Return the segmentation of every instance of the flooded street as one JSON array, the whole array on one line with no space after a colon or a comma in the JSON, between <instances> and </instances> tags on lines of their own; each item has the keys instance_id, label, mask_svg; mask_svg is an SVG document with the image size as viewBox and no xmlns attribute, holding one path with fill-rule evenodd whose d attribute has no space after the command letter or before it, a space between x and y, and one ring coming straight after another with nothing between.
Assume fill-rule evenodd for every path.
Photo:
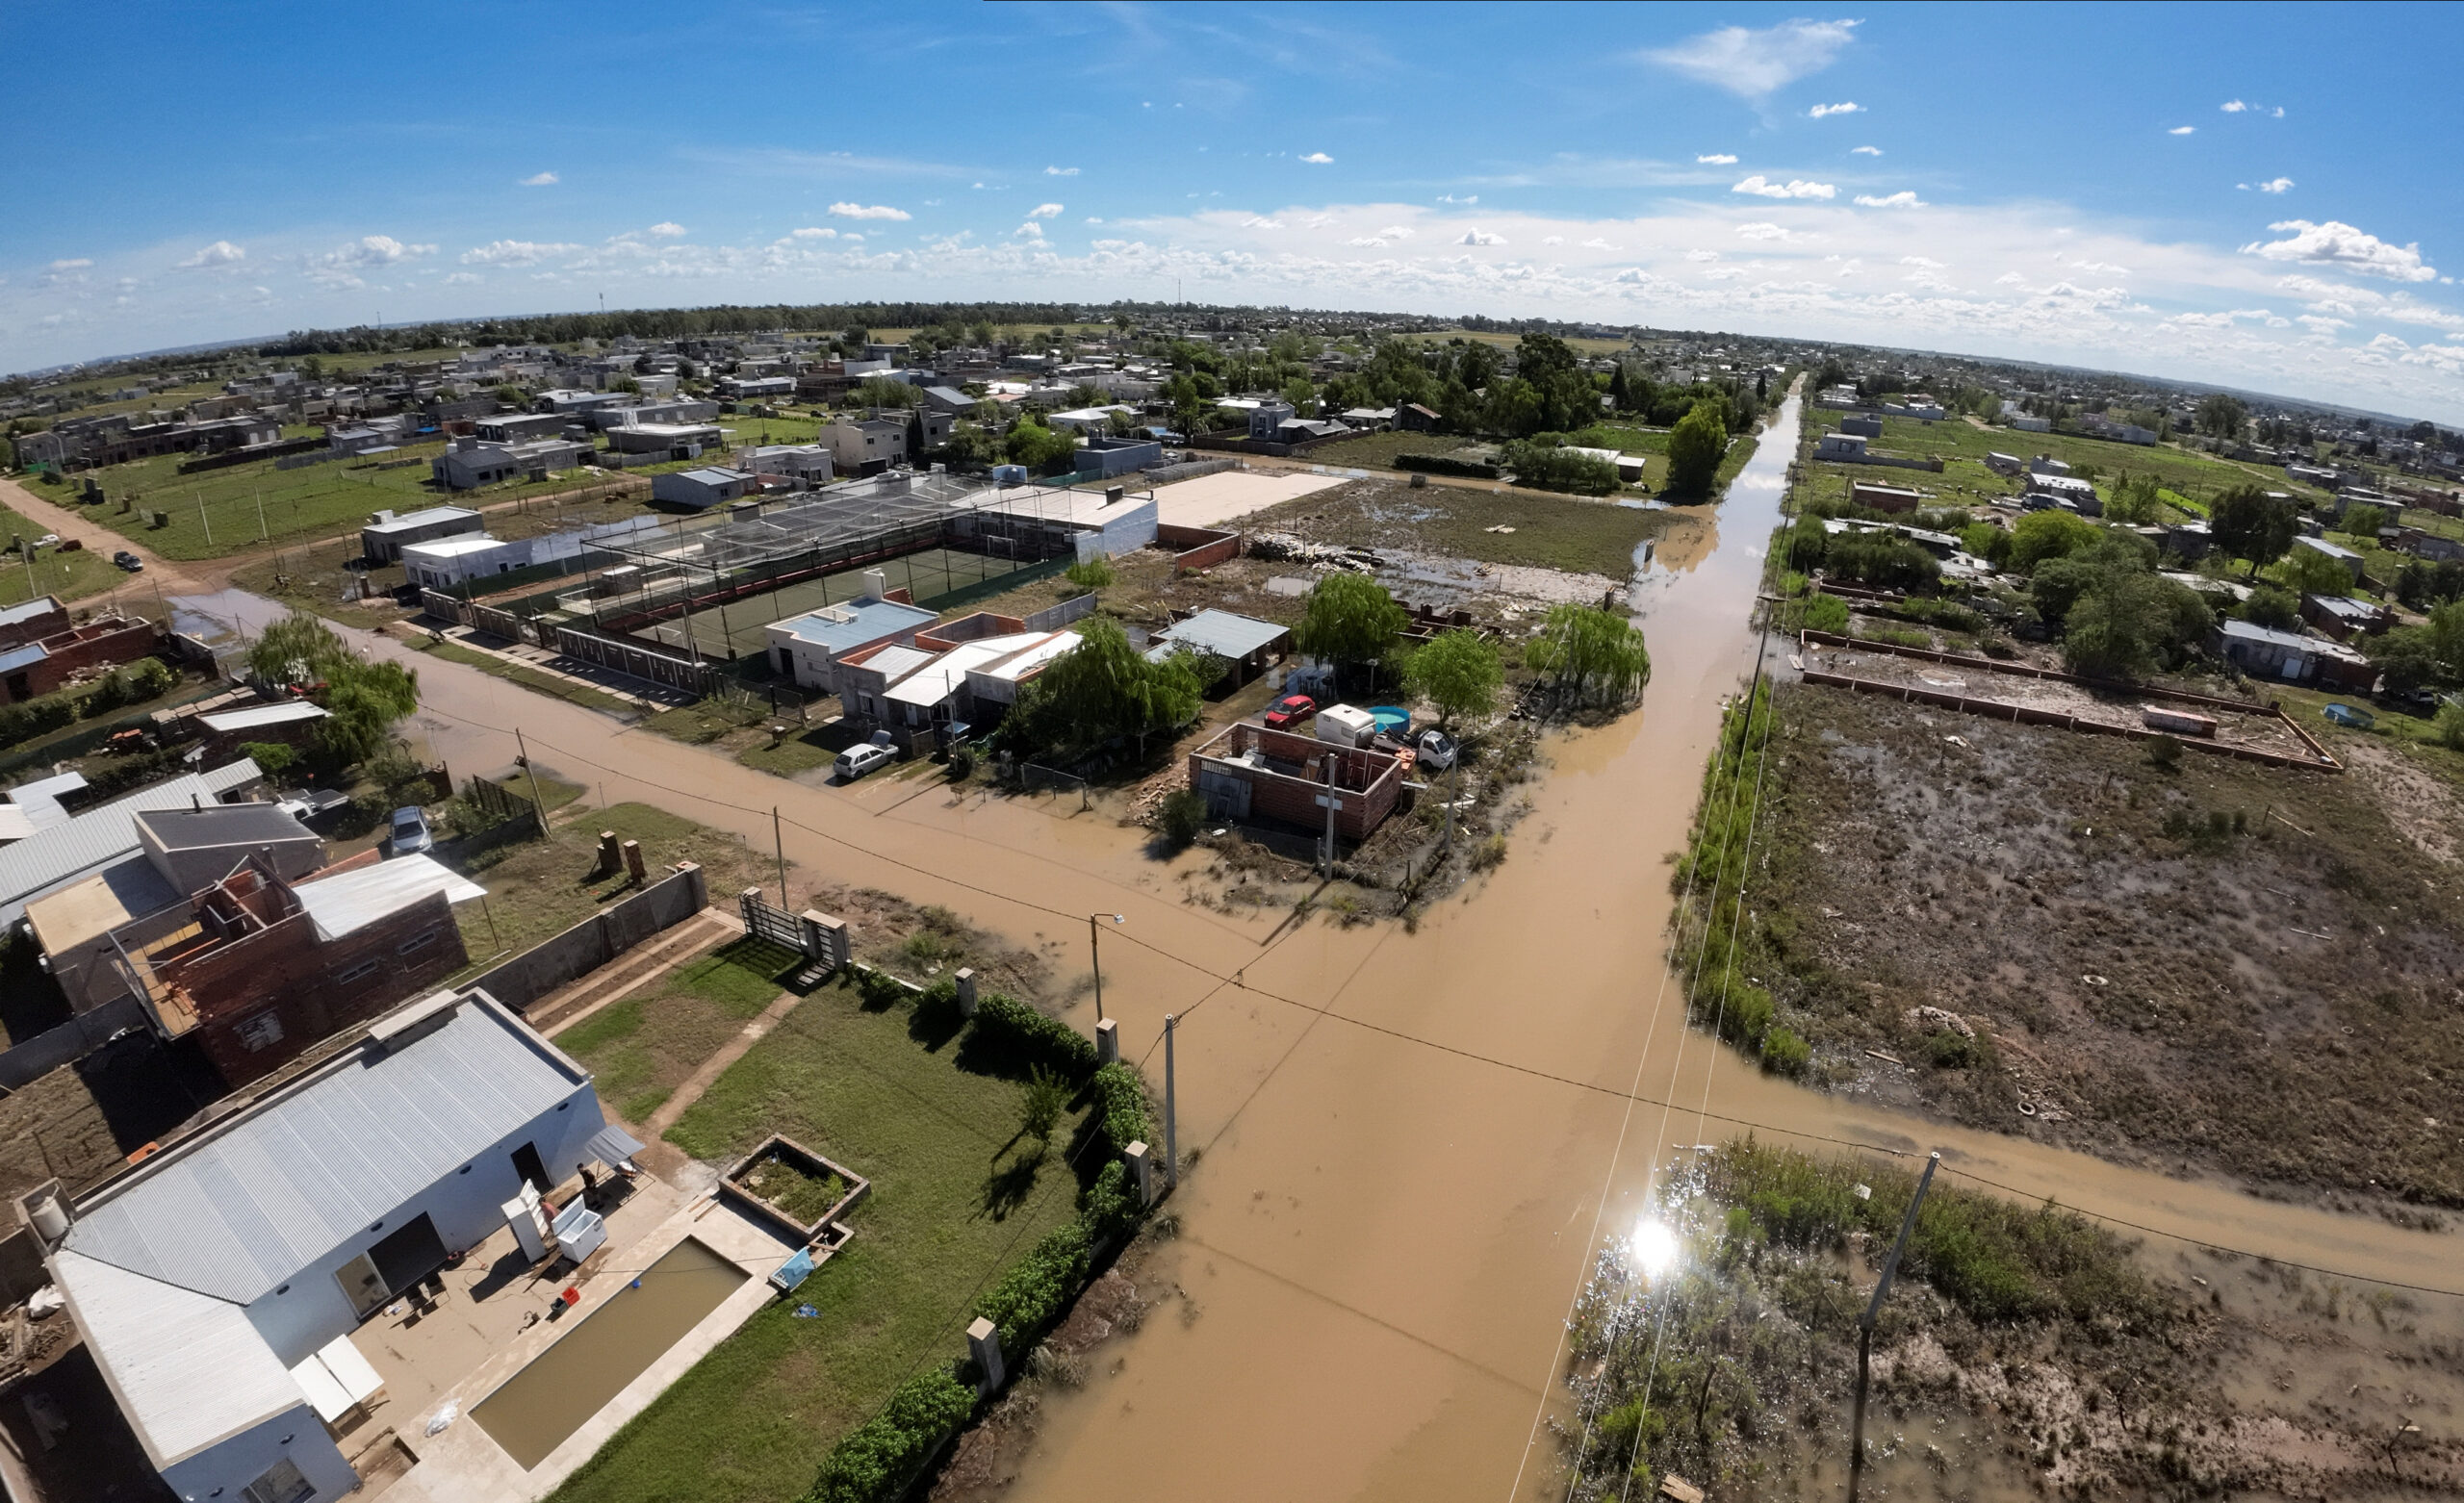
<instances>
[{"instance_id":1,"label":"flooded street","mask_svg":"<svg viewBox=\"0 0 2464 1503\"><path fill-rule=\"evenodd\" d=\"M1034 1500L1538 1497L1563 1491L1553 1444L1534 1428L1556 1392L1558 1334L1598 1240L1627 1234L1670 1150L1758 1125L1765 1131L1945 1153L1945 1164L2102 1215L2377 1277L2451 1286L2451 1241L2116 1167L2021 1140L1950 1131L1774 1081L1683 1026L1682 997L1662 960L1672 853L1682 844L1725 698L1740 690L1756 659L1752 606L1799 426L1791 398L1720 508L1666 539L1632 592L1655 663L1643 708L1607 728L1561 734L1502 867L1407 934L1398 926L1280 928L1185 905L1170 874L1105 815L1062 801L953 797L924 778L877 778L851 789L804 787L372 637L369 649L419 666L425 708L416 732L458 776L510 765L518 724L536 761L613 802L642 797L769 848L774 804L785 819L785 853L806 873L946 905L1021 941L1059 940L1064 974L1083 964L1087 912L1125 913L1104 943L1105 998L1125 1048L1160 1085L1162 1015L1179 1011L1180 1145L1199 1160L1172 1204L1184 1227L1143 1275L1187 1294L1108 1347L1083 1390L1052 1401L1014 1495ZM218 614L265 613L223 597Z\"/></svg>"}]
</instances>

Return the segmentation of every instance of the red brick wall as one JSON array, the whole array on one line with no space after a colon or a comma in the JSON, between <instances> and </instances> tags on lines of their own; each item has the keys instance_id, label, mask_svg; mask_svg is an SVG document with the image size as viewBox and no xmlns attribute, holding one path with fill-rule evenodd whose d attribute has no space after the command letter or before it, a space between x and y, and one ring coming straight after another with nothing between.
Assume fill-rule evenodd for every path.
<instances>
[{"instance_id":1,"label":"red brick wall","mask_svg":"<svg viewBox=\"0 0 2464 1503\"><path fill-rule=\"evenodd\" d=\"M219 947L187 962L165 967L158 979L186 991L199 1017L197 1035L207 1056L230 1085L238 1087L275 1069L319 1040L395 1006L436 984L467 962L468 955L447 900L439 893L402 911L329 943L320 943L308 915L297 914L234 944ZM268 1013L279 1025L280 1038L251 1048ZM433 936L406 954L401 948L425 934Z\"/></svg>"},{"instance_id":2,"label":"red brick wall","mask_svg":"<svg viewBox=\"0 0 2464 1503\"><path fill-rule=\"evenodd\" d=\"M1346 805L1336 814L1336 828L1345 839L1362 840L1390 815L1400 795L1401 775L1396 756L1372 750L1342 748L1317 739L1243 723L1191 753L1190 783L1196 786L1201 762L1259 746L1274 760L1306 766L1312 758L1337 757L1337 794ZM1299 777L1209 761L1209 771L1238 777L1250 785L1250 816L1279 820L1310 829L1322 829L1325 814L1315 799L1326 791L1323 783Z\"/></svg>"},{"instance_id":3,"label":"red brick wall","mask_svg":"<svg viewBox=\"0 0 2464 1503\"><path fill-rule=\"evenodd\" d=\"M70 630L70 618L67 609L55 601L51 609L27 619L0 627L0 648L13 647Z\"/></svg>"},{"instance_id":4,"label":"red brick wall","mask_svg":"<svg viewBox=\"0 0 2464 1503\"><path fill-rule=\"evenodd\" d=\"M1242 534L1216 529L1173 524L1158 524L1157 541L1160 547L1180 549L1175 559L1175 570L1203 570L1236 557L1242 550Z\"/></svg>"},{"instance_id":5,"label":"red brick wall","mask_svg":"<svg viewBox=\"0 0 2464 1503\"><path fill-rule=\"evenodd\" d=\"M51 693L64 685L72 672L100 665L118 665L150 655L156 642L156 627L146 621L127 622L115 618L42 639L48 657L25 670L29 679L29 697Z\"/></svg>"}]
</instances>

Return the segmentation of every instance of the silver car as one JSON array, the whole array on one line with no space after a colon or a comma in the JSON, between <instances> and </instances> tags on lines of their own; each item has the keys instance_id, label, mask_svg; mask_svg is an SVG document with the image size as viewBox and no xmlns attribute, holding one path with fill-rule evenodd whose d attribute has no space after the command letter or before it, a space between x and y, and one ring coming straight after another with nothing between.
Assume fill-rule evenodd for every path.
<instances>
[{"instance_id":1,"label":"silver car","mask_svg":"<svg viewBox=\"0 0 2464 1503\"><path fill-rule=\"evenodd\" d=\"M433 835L422 810L414 805L396 809L392 817L390 830L390 849L394 856L425 853L434 846Z\"/></svg>"}]
</instances>

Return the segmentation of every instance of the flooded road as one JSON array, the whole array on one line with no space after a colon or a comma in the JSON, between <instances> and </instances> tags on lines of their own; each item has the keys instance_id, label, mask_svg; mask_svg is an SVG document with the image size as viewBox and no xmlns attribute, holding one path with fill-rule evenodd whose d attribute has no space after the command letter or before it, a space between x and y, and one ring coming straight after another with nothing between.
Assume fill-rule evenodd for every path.
<instances>
[{"instance_id":1,"label":"flooded road","mask_svg":"<svg viewBox=\"0 0 2464 1503\"><path fill-rule=\"evenodd\" d=\"M1740 1118L1773 1132L1944 1151L1947 1164L2097 1213L2373 1276L2448 1286L2452 1241L2116 1167L2015 1139L1953 1132L1770 1080L1683 1026L1682 1000L1662 960L1672 853L1682 844L1724 698L1740 690L1756 657L1751 607L1798 431L1792 399L1692 547L1665 548L1633 592L1656 669L1641 710L1608 727L1552 739L1553 764L1501 869L1407 935L1397 926L1276 928L1184 905L1170 875L1100 813L1071 816L1075 802L955 798L922 780L880 777L847 790L796 785L387 642L370 646L421 668L424 741L461 775L509 765L519 723L538 762L615 801L645 797L767 848L774 804L786 818L786 853L806 872L943 904L1022 940L1050 936L1079 964L1089 911L1128 915L1105 939L1105 998L1127 1051L1159 1077L1161 1017L1179 1011L1180 1143L1201 1159L1173 1203L1185 1230L1148 1271L1189 1294L1113 1345L1085 1389L1053 1402L1015 1493L1034 1500L1538 1497L1563 1488L1549 1440L1527 1447L1555 1388L1557 1335L1598 1239L1627 1233L1671 1147L1725 1136Z\"/></svg>"}]
</instances>

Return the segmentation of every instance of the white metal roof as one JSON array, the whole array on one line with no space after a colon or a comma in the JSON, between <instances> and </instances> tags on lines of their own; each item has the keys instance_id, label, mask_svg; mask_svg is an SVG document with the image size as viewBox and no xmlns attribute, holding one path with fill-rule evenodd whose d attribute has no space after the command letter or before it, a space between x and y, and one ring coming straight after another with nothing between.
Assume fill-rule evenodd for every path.
<instances>
[{"instance_id":1,"label":"white metal roof","mask_svg":"<svg viewBox=\"0 0 2464 1503\"><path fill-rule=\"evenodd\" d=\"M505 546L505 542L484 535L438 540L406 546L402 550L404 557L416 561L435 561L487 551Z\"/></svg>"},{"instance_id":2,"label":"white metal roof","mask_svg":"<svg viewBox=\"0 0 2464 1503\"><path fill-rule=\"evenodd\" d=\"M64 1250L239 1305L255 1300L401 1209L411 1198L580 1092L580 1109L597 1116L584 1074L496 1006L471 998L436 1030L381 1052L362 1047L242 1111L155 1154L79 1207Z\"/></svg>"},{"instance_id":3,"label":"white metal roof","mask_svg":"<svg viewBox=\"0 0 2464 1503\"><path fill-rule=\"evenodd\" d=\"M307 1401L299 1383L286 1370L239 1304L193 1291L63 1248L51 1261L56 1280L137 1437L158 1470Z\"/></svg>"},{"instance_id":4,"label":"white metal roof","mask_svg":"<svg viewBox=\"0 0 2464 1503\"><path fill-rule=\"evenodd\" d=\"M1080 643L1079 633L1072 628L1050 632L1040 642L1026 648L1004 660L974 669L973 673L999 680L1015 681L1031 675L1055 659L1074 650Z\"/></svg>"},{"instance_id":5,"label":"white metal roof","mask_svg":"<svg viewBox=\"0 0 2464 1503\"><path fill-rule=\"evenodd\" d=\"M244 757L218 769L170 779L38 830L34 836L0 849L0 927L16 922L28 901L90 874L140 849L134 820L139 811L190 807L192 802L218 802L221 794L263 777L253 760Z\"/></svg>"},{"instance_id":6,"label":"white metal roof","mask_svg":"<svg viewBox=\"0 0 2464 1503\"><path fill-rule=\"evenodd\" d=\"M925 650L904 645L891 645L877 650L860 666L881 674L893 684L931 663L936 655Z\"/></svg>"},{"instance_id":7,"label":"white metal roof","mask_svg":"<svg viewBox=\"0 0 2464 1503\"><path fill-rule=\"evenodd\" d=\"M1185 645L1238 661L1290 634L1288 626L1209 607L1154 634L1160 644Z\"/></svg>"},{"instance_id":8,"label":"white metal roof","mask_svg":"<svg viewBox=\"0 0 2464 1503\"><path fill-rule=\"evenodd\" d=\"M367 523L362 529L363 533L386 534L451 521L478 518L480 514L474 509L452 506L438 506L395 516L390 522Z\"/></svg>"},{"instance_id":9,"label":"white metal roof","mask_svg":"<svg viewBox=\"0 0 2464 1503\"><path fill-rule=\"evenodd\" d=\"M944 701L962 684L969 670L988 667L1016 652L1040 644L1043 633L1022 633L990 637L964 643L942 653L900 681L886 697L893 701L930 706Z\"/></svg>"},{"instance_id":10,"label":"white metal roof","mask_svg":"<svg viewBox=\"0 0 2464 1503\"><path fill-rule=\"evenodd\" d=\"M328 711L303 699L284 702L198 716L199 722L213 731L223 733L326 718Z\"/></svg>"},{"instance_id":11,"label":"white metal roof","mask_svg":"<svg viewBox=\"0 0 2464 1503\"><path fill-rule=\"evenodd\" d=\"M424 854L410 854L326 876L302 879L291 889L310 917L321 941L331 942L441 891L451 904L483 899L486 891Z\"/></svg>"},{"instance_id":12,"label":"white metal roof","mask_svg":"<svg viewBox=\"0 0 2464 1503\"><path fill-rule=\"evenodd\" d=\"M24 621L33 620L62 609L56 598L46 595L38 597L12 606L0 607L0 626L12 625Z\"/></svg>"}]
</instances>

